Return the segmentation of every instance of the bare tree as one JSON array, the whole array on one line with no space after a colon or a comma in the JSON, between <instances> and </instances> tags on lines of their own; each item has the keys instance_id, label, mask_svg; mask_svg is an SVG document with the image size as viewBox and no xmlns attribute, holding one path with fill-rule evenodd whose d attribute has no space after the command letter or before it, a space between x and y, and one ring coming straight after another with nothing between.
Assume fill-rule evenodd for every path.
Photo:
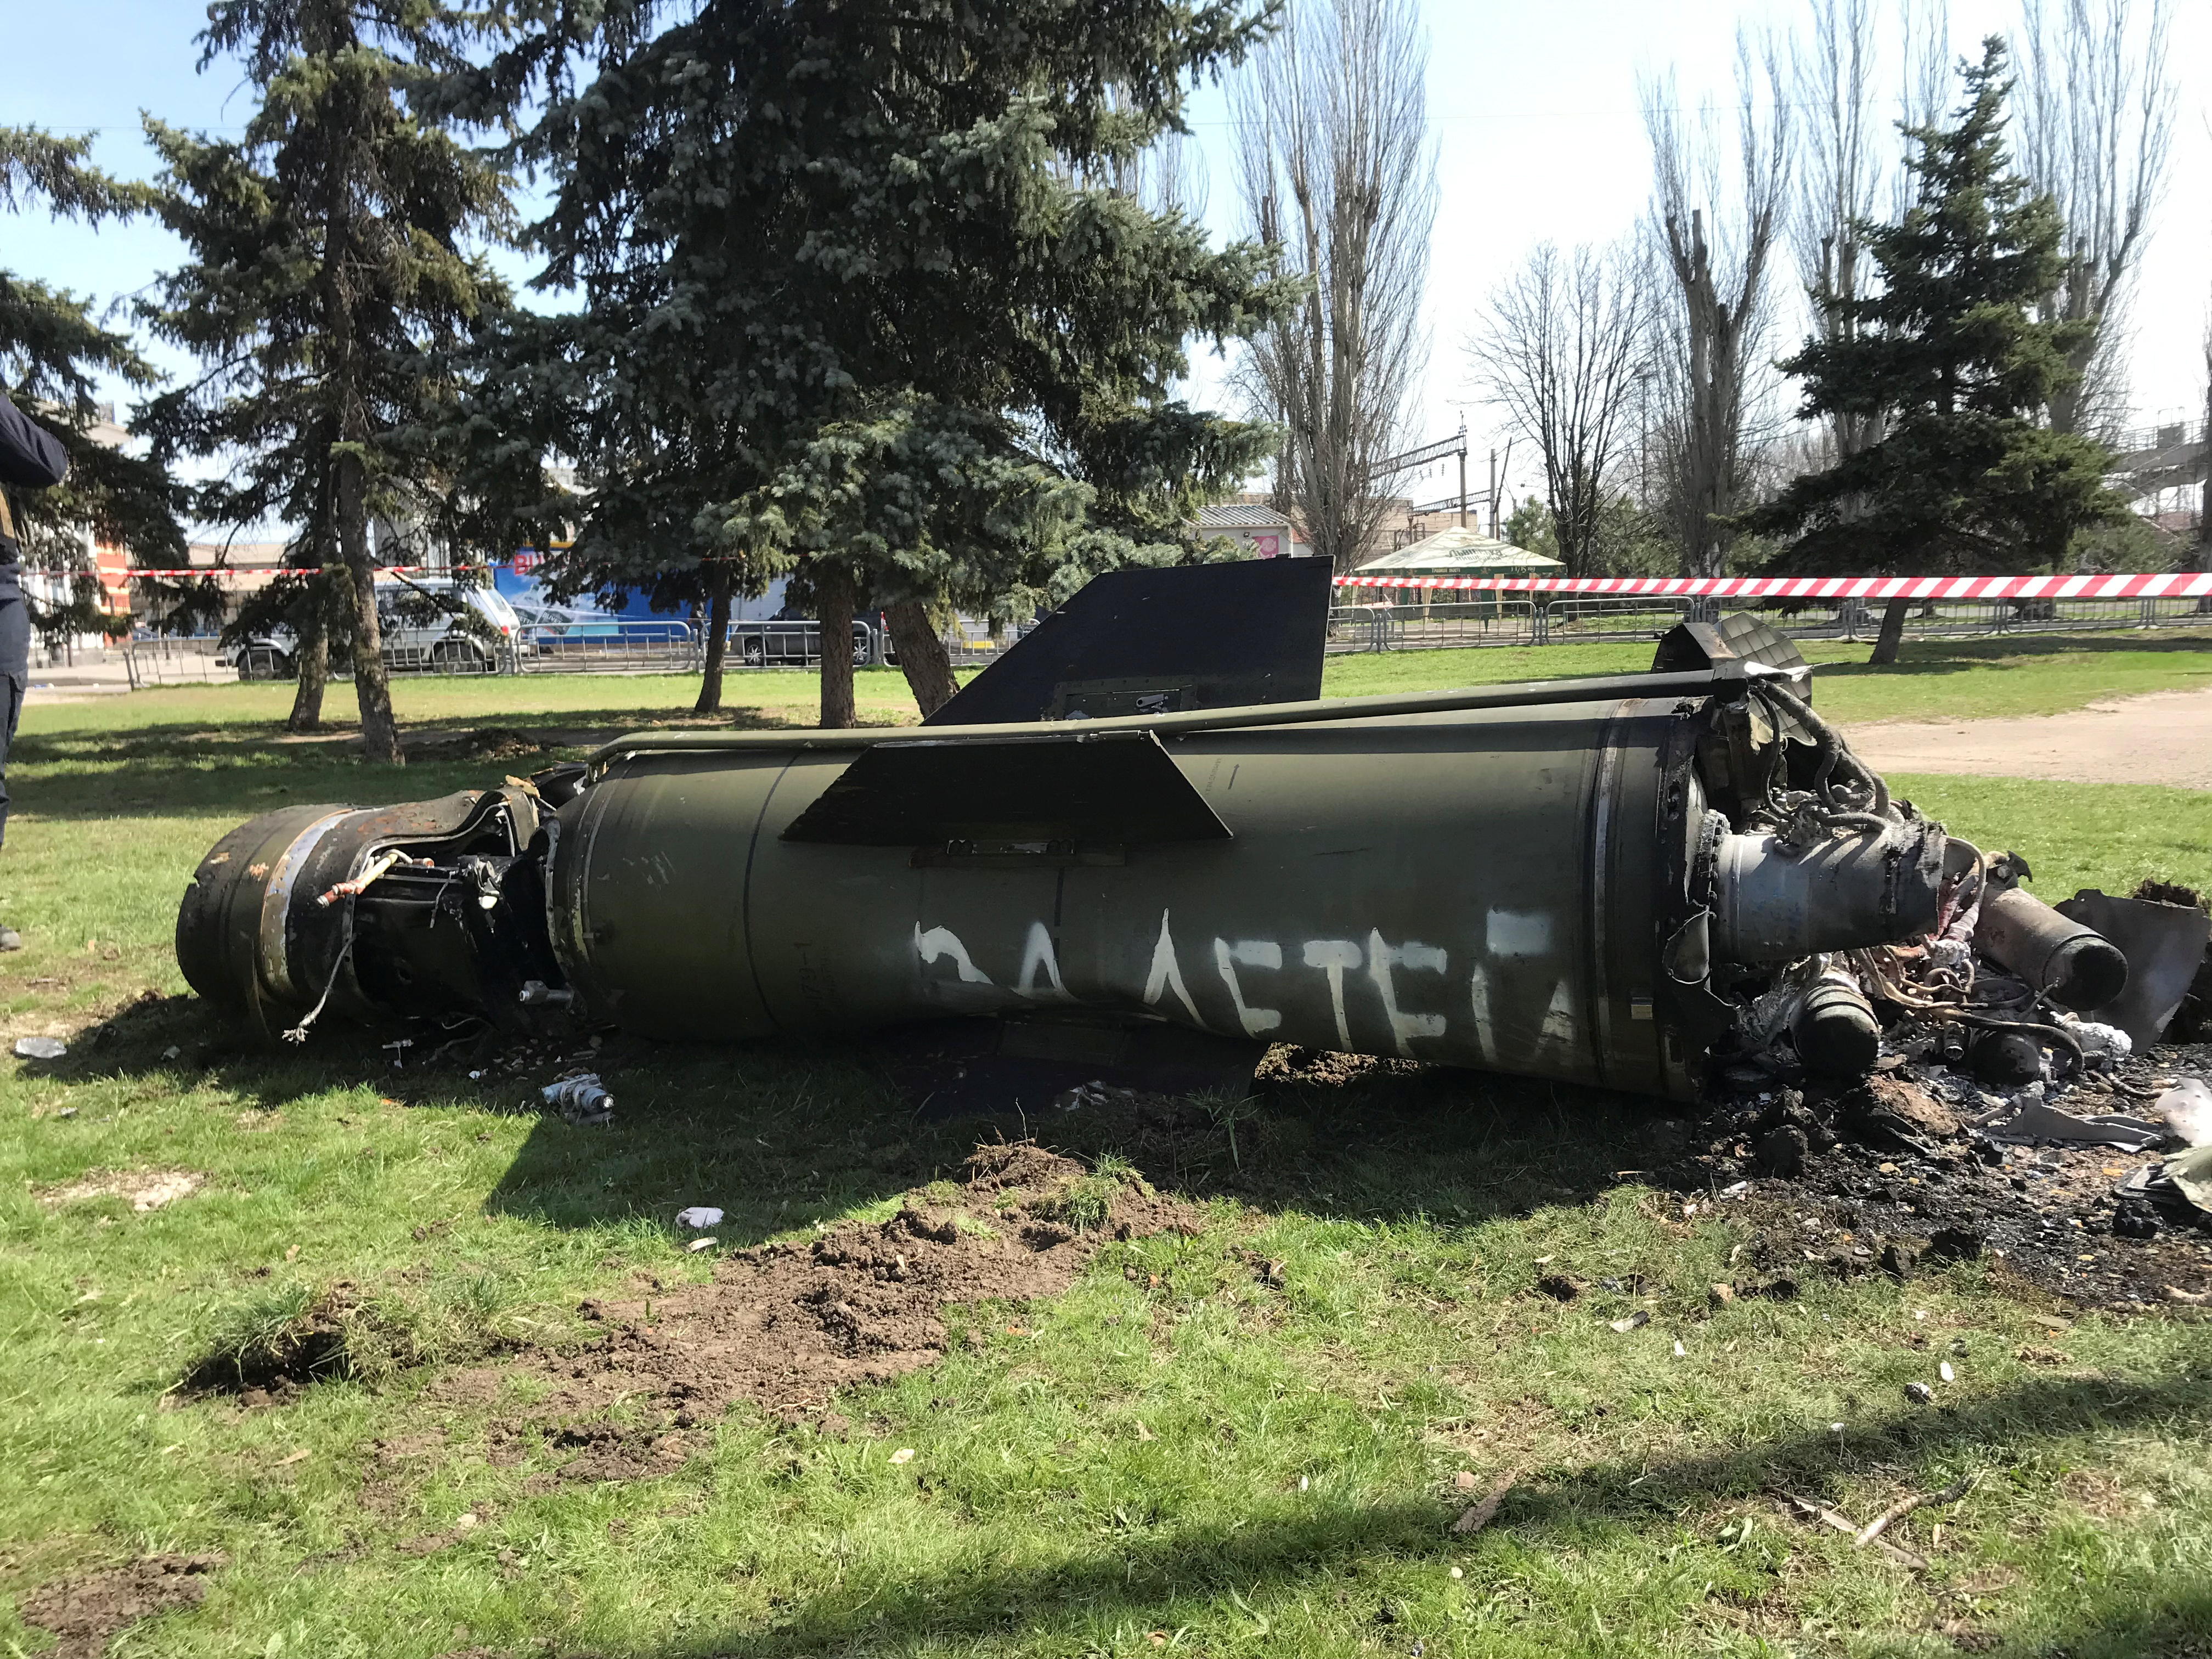
<instances>
[{"instance_id":1,"label":"bare tree","mask_svg":"<svg viewBox=\"0 0 2212 1659\"><path fill-rule=\"evenodd\" d=\"M1677 326L1665 332L1681 355L1677 368L1682 390L1680 536L1688 574L1719 574L1735 536L1729 522L1743 492L1747 367L1765 319L1767 263L1788 202L1792 157L1792 121L1779 51L1770 39L1755 55L1747 37L1738 35L1734 185L1723 185L1725 146L1713 106L1702 106L1694 123L1682 119L1672 73L1643 87L1643 117L1654 155L1653 233L1675 278Z\"/></svg>"},{"instance_id":2,"label":"bare tree","mask_svg":"<svg viewBox=\"0 0 2212 1659\"><path fill-rule=\"evenodd\" d=\"M1340 572L1356 565L1390 510L1375 490L1374 466L1399 447L1424 348L1420 312L1436 202L1435 155L1428 137L1425 90L1427 50L1417 0L1291 0L1280 30L1231 90L1239 129L1238 183L1246 211L1259 235L1280 247L1280 267L1310 282L1304 301L1255 341L1245 369L1254 402L1285 432L1276 477L1277 498Z\"/></svg>"},{"instance_id":3,"label":"bare tree","mask_svg":"<svg viewBox=\"0 0 2212 1659\"><path fill-rule=\"evenodd\" d=\"M2203 452L2202 460L2206 476L2201 489L2197 534L2192 556L2185 561L2185 568L2203 570L2212 569L2212 321L2208 321L2203 340L2206 380L2204 424L2200 432ZM2212 600L2199 600L2199 611L2212 611Z\"/></svg>"},{"instance_id":4,"label":"bare tree","mask_svg":"<svg viewBox=\"0 0 2212 1659\"><path fill-rule=\"evenodd\" d=\"M1638 374L1643 361L1644 306L1651 273L1623 249L1578 246L1567 255L1547 242L1496 289L1468 349L1489 397L1540 451L1559 552L1571 577L1589 574L1615 468L1634 436Z\"/></svg>"},{"instance_id":5,"label":"bare tree","mask_svg":"<svg viewBox=\"0 0 2212 1659\"><path fill-rule=\"evenodd\" d=\"M2169 159L2176 89L2166 70L2170 14L2165 0L2153 0L2139 28L2132 0L2024 0L2017 57L2021 73L2015 97L2018 166L2037 190L2051 194L2067 231L2060 284L2042 306L2046 318L2092 324L2094 332L2071 356L2080 383L2053 398L2049 412L2054 429L2070 433L2112 425L2124 416L2127 391L2124 359L2127 295Z\"/></svg>"},{"instance_id":6,"label":"bare tree","mask_svg":"<svg viewBox=\"0 0 2212 1659\"><path fill-rule=\"evenodd\" d=\"M1811 0L1813 25L1810 41L1792 44L1794 99L1807 113L1804 161L1798 172L1790 230L1802 282L1811 302L1814 328L1832 343L1856 326L1842 307L1863 295L1868 274L1862 267L1861 227L1873 216L1885 168L1874 89L1876 66L1873 0ZM1880 441L1881 422L1876 415L1838 413L1827 424L1833 459L1853 454Z\"/></svg>"},{"instance_id":7,"label":"bare tree","mask_svg":"<svg viewBox=\"0 0 2212 1659\"><path fill-rule=\"evenodd\" d=\"M1901 32L1904 46L1902 94L1903 125L1908 129L1934 127L1944 114L1954 88L1948 0L1899 0ZM1893 170L1893 216L1901 217L1911 202L1916 185L1909 171L1900 167Z\"/></svg>"}]
</instances>

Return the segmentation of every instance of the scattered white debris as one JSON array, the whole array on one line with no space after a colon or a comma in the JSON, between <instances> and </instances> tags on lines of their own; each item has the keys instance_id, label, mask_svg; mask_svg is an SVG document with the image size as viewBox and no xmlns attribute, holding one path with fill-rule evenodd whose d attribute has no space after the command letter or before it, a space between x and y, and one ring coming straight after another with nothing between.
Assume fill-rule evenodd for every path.
<instances>
[{"instance_id":1,"label":"scattered white debris","mask_svg":"<svg viewBox=\"0 0 2212 1659\"><path fill-rule=\"evenodd\" d=\"M1102 1079L1093 1079L1062 1093L1054 1099L1054 1105L1060 1112L1071 1112L1087 1108L1097 1108L1116 1104L1127 1105L1137 1098L1133 1091L1109 1085Z\"/></svg>"},{"instance_id":2,"label":"scattered white debris","mask_svg":"<svg viewBox=\"0 0 2212 1659\"><path fill-rule=\"evenodd\" d=\"M1992 1139L2015 1145L2046 1144L2105 1145L2131 1152L2145 1151L2165 1139L2166 1130L2160 1124L2118 1114L2105 1114L2087 1117L2076 1116L2044 1103L2040 1085L2021 1091L2021 1108L2006 1120L1987 1126L1984 1132Z\"/></svg>"},{"instance_id":3,"label":"scattered white debris","mask_svg":"<svg viewBox=\"0 0 2212 1659\"><path fill-rule=\"evenodd\" d=\"M902 1465L913 1460L916 1454L913 1448L902 1448L894 1451L890 1455L889 1461L894 1465Z\"/></svg>"},{"instance_id":4,"label":"scattered white debris","mask_svg":"<svg viewBox=\"0 0 2212 1659\"><path fill-rule=\"evenodd\" d=\"M1947 1360L1939 1364L1939 1376L1943 1382L1948 1383L1955 1381L1955 1373L1953 1367Z\"/></svg>"},{"instance_id":5,"label":"scattered white debris","mask_svg":"<svg viewBox=\"0 0 2212 1659\"><path fill-rule=\"evenodd\" d=\"M2092 1070L2106 1070L2129 1058L2133 1051L2133 1041L2126 1031L2112 1025L2063 1016L2059 1022L2081 1044L2085 1061Z\"/></svg>"},{"instance_id":6,"label":"scattered white debris","mask_svg":"<svg viewBox=\"0 0 2212 1659\"><path fill-rule=\"evenodd\" d=\"M44 1036L30 1036L17 1039L13 1047L13 1053L19 1058L49 1060L60 1059L67 1053L67 1045L58 1039Z\"/></svg>"},{"instance_id":7,"label":"scattered white debris","mask_svg":"<svg viewBox=\"0 0 2212 1659\"><path fill-rule=\"evenodd\" d=\"M699 1230L720 1224L724 1218L724 1211L716 1207L699 1206L684 1208L678 1212L675 1218L678 1225L695 1230Z\"/></svg>"},{"instance_id":8,"label":"scattered white debris","mask_svg":"<svg viewBox=\"0 0 2212 1659\"><path fill-rule=\"evenodd\" d=\"M2191 1077L2179 1079L2157 1097L2151 1108L2151 1115L2164 1121L2171 1132L2192 1146L2212 1145L2212 1089L2201 1079Z\"/></svg>"},{"instance_id":9,"label":"scattered white debris","mask_svg":"<svg viewBox=\"0 0 2212 1659\"><path fill-rule=\"evenodd\" d=\"M1626 1333L1640 1328L1649 1322L1650 1316L1648 1311L1639 1310L1625 1317L1610 1322L1610 1328L1618 1333Z\"/></svg>"},{"instance_id":10,"label":"scattered white debris","mask_svg":"<svg viewBox=\"0 0 2212 1659\"><path fill-rule=\"evenodd\" d=\"M712 1236L690 1241L686 1247L688 1252L696 1254L714 1247L719 1243L719 1240Z\"/></svg>"}]
</instances>

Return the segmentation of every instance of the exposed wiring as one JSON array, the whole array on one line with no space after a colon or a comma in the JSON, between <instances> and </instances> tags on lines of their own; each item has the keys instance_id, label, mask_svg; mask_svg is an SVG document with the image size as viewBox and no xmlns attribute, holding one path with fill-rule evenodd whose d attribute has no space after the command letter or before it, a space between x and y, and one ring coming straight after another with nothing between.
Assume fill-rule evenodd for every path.
<instances>
[{"instance_id":1,"label":"exposed wiring","mask_svg":"<svg viewBox=\"0 0 2212 1659\"><path fill-rule=\"evenodd\" d=\"M313 1007L295 1027L287 1030L281 1034L283 1040L295 1043L305 1043L309 1030L326 1006L338 980L354 943L354 908L349 902L345 910L342 939L331 970L321 995Z\"/></svg>"}]
</instances>

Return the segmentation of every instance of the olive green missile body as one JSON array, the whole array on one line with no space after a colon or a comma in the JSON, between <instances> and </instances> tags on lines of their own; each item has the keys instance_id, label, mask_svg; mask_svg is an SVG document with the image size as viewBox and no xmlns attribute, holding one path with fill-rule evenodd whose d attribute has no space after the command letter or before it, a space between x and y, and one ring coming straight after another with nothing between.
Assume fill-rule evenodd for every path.
<instances>
[{"instance_id":1,"label":"olive green missile body","mask_svg":"<svg viewBox=\"0 0 2212 1659\"><path fill-rule=\"evenodd\" d=\"M1896 807L1805 705L1802 668L1735 652L1711 629L1670 672L1396 697L1192 708L1135 676L1061 674L1052 684L1060 718L866 732L641 735L515 787L397 809L295 809L244 825L210 853L179 914L179 957L199 993L271 1035L301 1033L325 1008L365 1020L481 1018L516 1030L585 1021L650 1037L741 1041L779 1034L861 1032L943 1018L1181 1026L1226 1039L1399 1057L1690 1098L1707 1048L1787 963L1929 933L1961 857L1938 827ZM1150 696L1164 712L1079 719L1091 706L1125 707Z\"/></svg>"}]
</instances>

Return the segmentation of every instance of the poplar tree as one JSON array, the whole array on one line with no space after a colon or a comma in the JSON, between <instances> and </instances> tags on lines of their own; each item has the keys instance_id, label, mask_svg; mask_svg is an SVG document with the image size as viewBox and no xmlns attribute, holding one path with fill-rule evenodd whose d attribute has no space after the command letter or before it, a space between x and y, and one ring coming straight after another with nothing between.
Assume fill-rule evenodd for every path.
<instances>
[{"instance_id":1,"label":"poplar tree","mask_svg":"<svg viewBox=\"0 0 2212 1659\"><path fill-rule=\"evenodd\" d=\"M92 299L0 270L0 389L58 436L70 457L69 474L59 487L18 495L22 555L28 568L69 574L70 599L54 605L26 591L27 612L34 629L50 637L100 627L97 580L87 556L86 533L125 550L137 565L182 566L186 550L174 514L176 492L165 470L146 459L94 441L100 382L104 375L135 389L150 389L159 376L127 335L108 325ZM0 208L19 211L43 202L52 214L94 224L143 212L153 196L145 186L117 181L86 164L90 139L58 137L34 128L0 129Z\"/></svg>"},{"instance_id":2,"label":"poplar tree","mask_svg":"<svg viewBox=\"0 0 2212 1659\"><path fill-rule=\"evenodd\" d=\"M215 0L199 67L236 59L258 101L240 138L196 137L149 119L148 132L165 164L160 214L191 251L191 262L165 277L148 313L158 331L201 359L199 377L149 407L161 453L226 458L233 468L198 493L195 510L204 520L242 526L274 520L293 526L292 577L277 590L301 636L295 728L317 725L331 646L350 652L367 757L402 764L375 602L371 519L420 527L434 522L453 461L441 451L458 415L457 362L475 326L507 298L477 250L510 228L507 175L430 104L430 94L482 40L483 14L430 0Z\"/></svg>"},{"instance_id":3,"label":"poplar tree","mask_svg":"<svg viewBox=\"0 0 2212 1659\"><path fill-rule=\"evenodd\" d=\"M528 154L556 169L557 195L534 236L549 258L543 284L581 290L582 311L519 326L516 357L491 388L508 406L530 404L589 487L575 543L552 574L566 590L702 578L711 602L709 653L719 653L726 594L785 574L821 619L823 725L853 723L849 620L870 599L890 607L924 708L951 683L927 614L953 605L1014 615L1072 570L1198 556L1182 526L1195 501L1233 488L1267 453L1271 432L1186 407L1171 395L1189 337L1243 338L1287 301L1257 245L1217 250L1184 214L1148 209L1119 183L1133 157L1177 127L1188 85L1238 60L1263 27L1267 6L1247 0L1127 0L1109 7L1024 0L705 0L666 29L648 5L607 0L581 46L550 25L501 57L477 82L484 114L544 100Z\"/></svg>"},{"instance_id":4,"label":"poplar tree","mask_svg":"<svg viewBox=\"0 0 2212 1659\"><path fill-rule=\"evenodd\" d=\"M1859 226L1881 276L1869 294L1820 296L1841 325L1810 339L1783 368L1804 381L1801 419L1851 418L1884 434L1824 471L1802 477L1743 521L1750 529L1796 538L1770 569L1806 574L1970 574L2057 568L2079 531L2119 518L2125 507L2102 483L2110 457L2099 443L2038 424L2038 414L2078 375L2069 364L2090 325L2039 319L2037 307L2059 274L2061 225L2052 204L2011 171L2005 145L2006 58L2002 40L1988 40L1979 64L1963 70L1965 100L1950 127L1907 128L1915 194L1897 223ZM1910 600L1889 601L1871 661L1894 661Z\"/></svg>"}]
</instances>

